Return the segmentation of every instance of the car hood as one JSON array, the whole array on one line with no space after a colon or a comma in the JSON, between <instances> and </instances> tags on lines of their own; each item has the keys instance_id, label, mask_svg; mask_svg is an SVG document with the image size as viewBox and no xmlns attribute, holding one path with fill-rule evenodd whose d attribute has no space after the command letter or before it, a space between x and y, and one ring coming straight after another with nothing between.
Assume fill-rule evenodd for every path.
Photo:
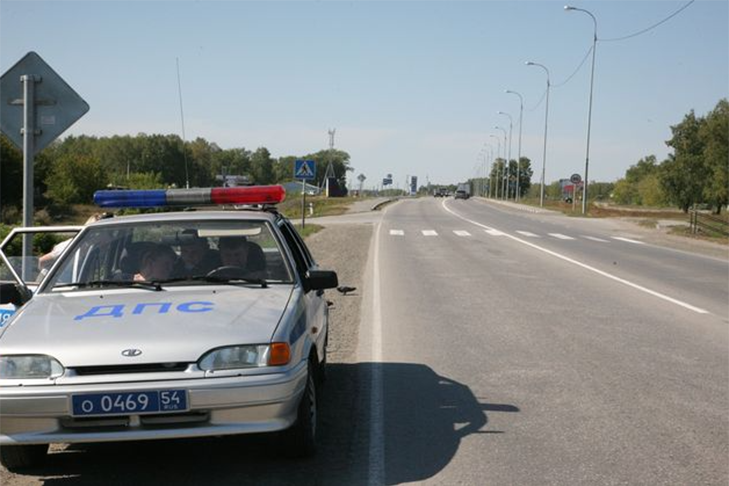
<instances>
[{"instance_id":1,"label":"car hood","mask_svg":"<svg viewBox=\"0 0 729 486\"><path fill-rule=\"evenodd\" d=\"M162 291L122 289L37 295L19 311L0 337L0 354L43 354L53 356L66 367L175 362L194 362L210 349L236 344L269 343L294 290L292 285L276 285L265 288L246 286L217 286L167 287ZM141 354L131 359L120 354L127 349L140 350Z\"/></svg>"}]
</instances>

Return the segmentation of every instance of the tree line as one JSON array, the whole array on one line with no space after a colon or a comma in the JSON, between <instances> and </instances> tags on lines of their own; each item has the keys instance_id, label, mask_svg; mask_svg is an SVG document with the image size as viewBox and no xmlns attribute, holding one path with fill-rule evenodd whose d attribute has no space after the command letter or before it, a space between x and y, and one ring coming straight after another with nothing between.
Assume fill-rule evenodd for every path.
<instances>
[{"instance_id":1,"label":"tree line","mask_svg":"<svg viewBox=\"0 0 729 486\"><path fill-rule=\"evenodd\" d=\"M274 184L293 180L294 160L299 159L315 160L317 168L314 184L319 185L323 182L328 164L332 163L335 177L342 187L346 187L346 173L352 170L349 153L339 150L325 150L303 155L293 155L274 158L266 147L250 150L243 148L223 149L201 137L184 143L178 135L146 134L142 133L135 136L96 137L92 136L69 136L50 145L36 156L34 169L35 203L37 208L46 210L50 213L67 211L71 204L91 204L94 191L108 187L138 189L173 187L206 187L222 185L217 175L245 175L254 184ZM0 201L3 222L14 223L22 203L22 153L5 137L0 135Z\"/></svg>"},{"instance_id":2,"label":"tree line","mask_svg":"<svg viewBox=\"0 0 729 486\"><path fill-rule=\"evenodd\" d=\"M531 179L533 175L530 158L525 157L521 157L517 167L517 160L511 159L506 165L506 159L502 158L496 158L492 164L488 178L473 178L468 181L470 184L473 192L492 197L497 197L501 198L503 191L507 193L509 198L514 198L516 189L519 191L519 196L522 197L529 192L531 185ZM504 182L506 176L506 189Z\"/></svg>"},{"instance_id":3,"label":"tree line","mask_svg":"<svg viewBox=\"0 0 729 486\"><path fill-rule=\"evenodd\" d=\"M729 202L729 102L725 99L721 99L714 109L704 116L697 116L692 109L679 124L671 126L672 138L665 143L674 150L665 160L659 163L653 154L641 159L627 170L625 176L616 182L612 199L619 204L630 204L652 206L675 206L686 212L695 205L707 205L718 215Z\"/></svg>"}]
</instances>

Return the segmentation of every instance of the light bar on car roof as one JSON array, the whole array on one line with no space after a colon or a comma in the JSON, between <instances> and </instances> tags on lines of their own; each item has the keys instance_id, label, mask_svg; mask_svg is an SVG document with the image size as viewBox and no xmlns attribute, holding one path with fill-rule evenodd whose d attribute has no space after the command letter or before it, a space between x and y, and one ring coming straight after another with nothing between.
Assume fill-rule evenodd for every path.
<instances>
[{"instance_id":1,"label":"light bar on car roof","mask_svg":"<svg viewBox=\"0 0 729 486\"><path fill-rule=\"evenodd\" d=\"M285 189L279 185L271 185L269 186L254 186L223 188L175 189L159 190L103 190L94 192L94 203L100 207L109 208L140 208L207 205L222 205L226 204L247 205L278 204L285 199Z\"/></svg>"}]
</instances>

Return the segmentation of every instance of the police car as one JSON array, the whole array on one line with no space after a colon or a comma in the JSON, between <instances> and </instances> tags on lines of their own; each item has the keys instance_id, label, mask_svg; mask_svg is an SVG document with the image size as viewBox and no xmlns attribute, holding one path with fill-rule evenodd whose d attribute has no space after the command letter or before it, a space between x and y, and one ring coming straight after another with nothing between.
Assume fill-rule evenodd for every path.
<instances>
[{"instance_id":1,"label":"police car","mask_svg":"<svg viewBox=\"0 0 729 486\"><path fill-rule=\"evenodd\" d=\"M14 471L41 464L51 443L77 443L197 437L269 432L281 433L286 452L299 457L315 453L317 429L317 391L323 380L327 349L328 309L323 290L337 286L337 273L320 269L292 224L270 206L286 197L282 186L249 187L152 191L98 191L94 199L101 207L136 207L232 205L249 209L164 212L107 218L81 228L31 293L22 277L25 270L13 265L3 251L0 255L16 281L0 287L0 304L11 304L18 309L0 329L0 463ZM5 251L10 240L27 230L14 230L0 246Z\"/></svg>"}]
</instances>

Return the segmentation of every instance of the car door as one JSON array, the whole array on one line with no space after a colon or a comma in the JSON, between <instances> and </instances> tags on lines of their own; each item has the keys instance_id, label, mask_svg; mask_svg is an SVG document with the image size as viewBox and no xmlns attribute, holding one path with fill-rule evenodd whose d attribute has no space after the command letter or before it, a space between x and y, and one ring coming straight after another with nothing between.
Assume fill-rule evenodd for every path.
<instances>
[{"instance_id":1,"label":"car door","mask_svg":"<svg viewBox=\"0 0 729 486\"><path fill-rule=\"evenodd\" d=\"M328 328L328 307L324 298L324 290L305 290L304 297L306 307L307 329L311 333L312 327L316 327L320 330L315 334L315 339L320 358L323 358ZM305 282L308 272L312 270L317 270L318 266L298 233L288 221L282 220L279 225L282 234L294 258L297 272L302 282Z\"/></svg>"}]
</instances>

